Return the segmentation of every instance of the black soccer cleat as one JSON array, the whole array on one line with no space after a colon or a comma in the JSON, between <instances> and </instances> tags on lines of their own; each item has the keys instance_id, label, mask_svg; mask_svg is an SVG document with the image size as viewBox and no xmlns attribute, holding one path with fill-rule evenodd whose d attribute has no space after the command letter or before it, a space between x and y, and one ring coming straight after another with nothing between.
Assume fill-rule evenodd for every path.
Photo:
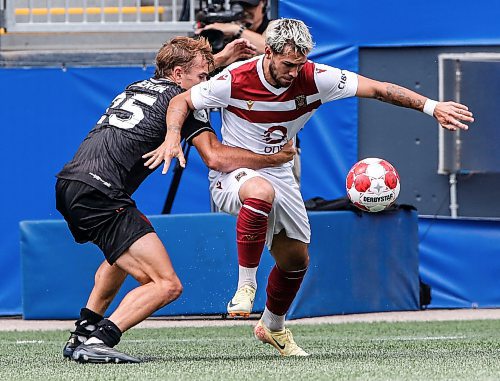
<instances>
[{"instance_id":1,"label":"black soccer cleat","mask_svg":"<svg viewBox=\"0 0 500 381\"><path fill-rule=\"evenodd\" d=\"M136 358L120 352L112 348L100 343L99 344L89 344L88 345L82 344L77 347L72 354L72 358L76 361L82 363L139 363L142 361Z\"/></svg>"},{"instance_id":2,"label":"black soccer cleat","mask_svg":"<svg viewBox=\"0 0 500 381\"><path fill-rule=\"evenodd\" d=\"M71 359L74 351L77 347L83 343L82 339L87 339L82 336L80 336L74 333L71 333L71 334L63 349L63 357L66 358Z\"/></svg>"}]
</instances>

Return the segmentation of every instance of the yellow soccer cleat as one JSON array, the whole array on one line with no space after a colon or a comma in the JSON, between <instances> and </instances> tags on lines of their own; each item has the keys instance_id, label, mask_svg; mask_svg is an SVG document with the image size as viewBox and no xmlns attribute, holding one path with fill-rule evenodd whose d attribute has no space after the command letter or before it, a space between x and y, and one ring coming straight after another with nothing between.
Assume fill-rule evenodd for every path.
<instances>
[{"instance_id":1,"label":"yellow soccer cleat","mask_svg":"<svg viewBox=\"0 0 500 381\"><path fill-rule=\"evenodd\" d=\"M229 316L234 317L239 317L248 318L252 310L256 292L255 288L249 285L244 285L236 291L234 296L229 302L227 306L227 311Z\"/></svg>"},{"instance_id":2,"label":"yellow soccer cleat","mask_svg":"<svg viewBox=\"0 0 500 381\"><path fill-rule=\"evenodd\" d=\"M286 328L284 330L275 332L269 330L262 322L262 320L260 320L254 329L254 334L256 338L264 343L270 344L278 350L281 355L286 357L293 356L308 356L310 355L306 352L295 343L293 336L290 330Z\"/></svg>"}]
</instances>

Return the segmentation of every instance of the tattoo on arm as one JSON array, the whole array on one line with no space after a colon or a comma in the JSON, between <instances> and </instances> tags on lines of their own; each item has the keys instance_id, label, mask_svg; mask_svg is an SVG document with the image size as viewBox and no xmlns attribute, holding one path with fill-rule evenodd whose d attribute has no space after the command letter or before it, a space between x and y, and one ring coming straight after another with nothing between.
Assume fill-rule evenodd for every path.
<instances>
[{"instance_id":1,"label":"tattoo on arm","mask_svg":"<svg viewBox=\"0 0 500 381\"><path fill-rule=\"evenodd\" d=\"M184 119L187 117L187 111L183 109L176 107L170 107L168 110L168 112L173 114L177 114Z\"/></svg>"},{"instance_id":2,"label":"tattoo on arm","mask_svg":"<svg viewBox=\"0 0 500 381\"><path fill-rule=\"evenodd\" d=\"M422 111L424 105L423 101L412 96L412 92L404 88L392 84L388 84L385 93L379 93L376 97L376 99L389 103L400 106L414 109Z\"/></svg>"},{"instance_id":3,"label":"tattoo on arm","mask_svg":"<svg viewBox=\"0 0 500 381\"><path fill-rule=\"evenodd\" d=\"M181 132L181 127L176 125L172 125L174 126L167 126L167 131L169 132L176 133L180 134Z\"/></svg>"}]
</instances>

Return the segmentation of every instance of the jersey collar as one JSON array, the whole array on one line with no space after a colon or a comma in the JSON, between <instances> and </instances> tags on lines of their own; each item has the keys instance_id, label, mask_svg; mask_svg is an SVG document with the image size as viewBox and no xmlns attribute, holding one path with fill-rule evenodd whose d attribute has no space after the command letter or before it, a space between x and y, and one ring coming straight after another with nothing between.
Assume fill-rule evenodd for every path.
<instances>
[{"instance_id":1,"label":"jersey collar","mask_svg":"<svg viewBox=\"0 0 500 381\"><path fill-rule=\"evenodd\" d=\"M259 78L264 87L271 92L276 95L280 95L285 92L289 88L287 87L283 87L277 88L268 83L269 82L265 79L263 67L263 63L264 55L261 55L256 63L257 71Z\"/></svg>"}]
</instances>

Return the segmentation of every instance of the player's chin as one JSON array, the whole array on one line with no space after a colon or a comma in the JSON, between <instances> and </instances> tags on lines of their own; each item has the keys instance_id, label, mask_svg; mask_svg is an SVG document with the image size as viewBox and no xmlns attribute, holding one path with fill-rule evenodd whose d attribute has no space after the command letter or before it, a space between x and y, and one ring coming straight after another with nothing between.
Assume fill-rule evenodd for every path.
<instances>
[{"instance_id":1,"label":"player's chin","mask_svg":"<svg viewBox=\"0 0 500 381\"><path fill-rule=\"evenodd\" d=\"M288 87L292 84L293 80L294 79L281 79L280 82L280 86L283 87Z\"/></svg>"}]
</instances>

